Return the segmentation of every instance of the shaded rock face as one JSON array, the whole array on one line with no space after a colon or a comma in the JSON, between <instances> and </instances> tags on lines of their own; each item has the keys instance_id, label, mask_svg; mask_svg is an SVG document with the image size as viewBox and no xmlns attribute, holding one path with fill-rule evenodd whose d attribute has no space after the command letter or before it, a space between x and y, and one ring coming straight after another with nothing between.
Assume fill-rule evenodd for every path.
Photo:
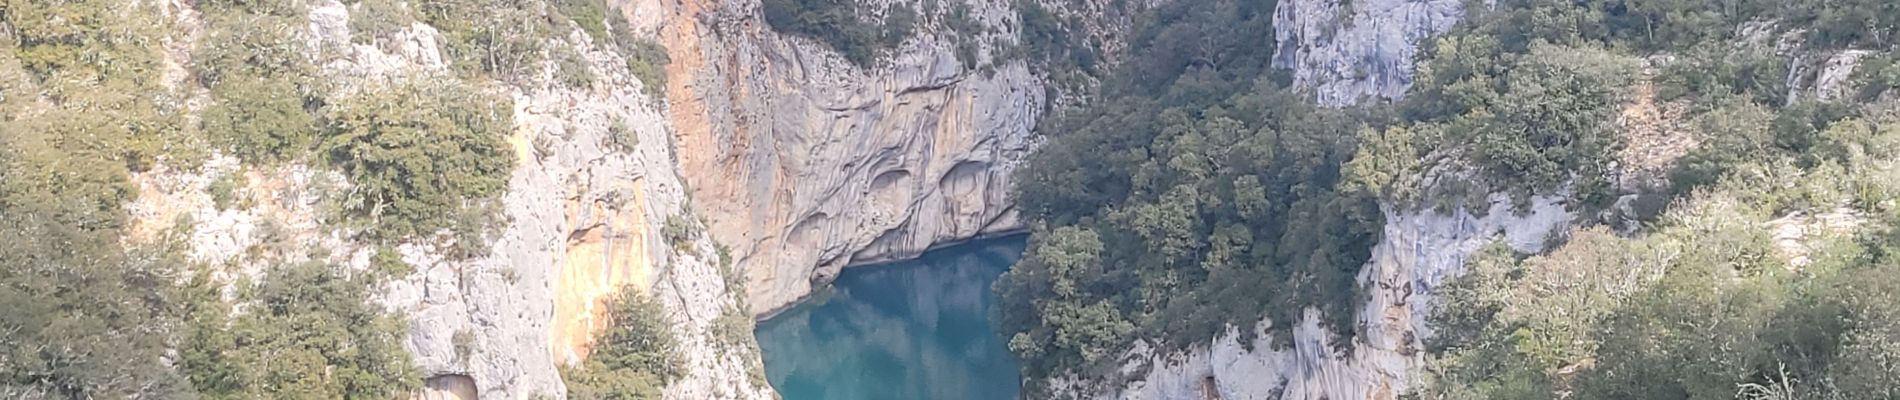
<instances>
[{"instance_id":1,"label":"shaded rock face","mask_svg":"<svg viewBox=\"0 0 1900 400\"><path fill-rule=\"evenodd\" d=\"M1414 62L1418 47L1426 44L1429 37L1448 31L1464 16L1464 0L1282 0L1276 4L1274 25L1277 50L1273 66L1292 70L1296 85L1313 90L1320 105L1339 106L1352 104L1364 98L1398 99L1412 86L1415 67Z\"/></svg>"},{"instance_id":2,"label":"shaded rock face","mask_svg":"<svg viewBox=\"0 0 1900 400\"><path fill-rule=\"evenodd\" d=\"M773 32L757 14L758 3L744 0L687 0L672 9L659 33L671 56L669 94L681 175L691 184L693 210L709 222L711 236L728 247L748 276L751 313L764 314L788 305L829 281L846 265L911 257L932 246L1021 228L1007 199L1011 171L1033 146L1031 129L1046 107L1042 81L1021 61L999 63L991 74L966 70L954 54L954 44L935 35L920 32L870 69L851 64L822 42ZM995 27L1015 15L1003 1L971 1L973 19Z\"/></svg>"},{"instance_id":3,"label":"shaded rock face","mask_svg":"<svg viewBox=\"0 0 1900 400\"><path fill-rule=\"evenodd\" d=\"M474 400L478 398L474 381L470 377L462 375L440 375L425 380L422 392L414 398L418 400Z\"/></svg>"},{"instance_id":4,"label":"shaded rock face","mask_svg":"<svg viewBox=\"0 0 1900 400\"><path fill-rule=\"evenodd\" d=\"M1320 325L1321 314L1312 308L1293 327L1292 347L1275 349L1266 330L1272 328L1270 320L1260 323L1254 343L1243 343L1237 331L1185 352L1157 354L1144 342L1131 354L1137 358L1123 370L1137 372L1151 366L1133 382L1090 396L1096 399L1367 399L1392 400L1407 389L1409 371L1422 362L1422 340L1433 333L1427 323L1435 290L1461 274L1466 257L1497 239L1522 252L1540 251L1551 231L1565 227L1572 218L1558 198L1535 198L1527 215L1513 213L1509 199L1494 195L1488 214L1482 217L1460 210L1452 214L1388 212L1383 238L1357 280L1367 291L1367 300L1358 312L1358 323L1366 329L1341 351L1333 351L1333 335Z\"/></svg>"}]
</instances>

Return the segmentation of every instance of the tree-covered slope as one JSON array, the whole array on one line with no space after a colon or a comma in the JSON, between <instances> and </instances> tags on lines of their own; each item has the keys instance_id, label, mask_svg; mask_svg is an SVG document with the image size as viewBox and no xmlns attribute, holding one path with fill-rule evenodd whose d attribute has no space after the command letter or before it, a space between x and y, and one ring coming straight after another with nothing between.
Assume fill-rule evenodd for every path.
<instances>
[{"instance_id":1,"label":"tree-covered slope","mask_svg":"<svg viewBox=\"0 0 1900 400\"><path fill-rule=\"evenodd\" d=\"M1168 2L1144 12L1123 63L1114 67L1088 102L1041 128L1049 140L1022 170L1017 202L1036 228L1024 260L998 283L1001 326L1024 365L1032 396L1055 376L1113 382L1136 341L1176 348L1206 344L1235 326L1244 335L1262 317L1274 322L1277 337L1309 307L1322 311L1329 332L1350 340L1364 288L1355 280L1389 212L1479 210L1498 192L1525 204L1535 195L1565 198L1578 230L1554 235L1550 254L1513 255L1502 249L1466 264L1475 272L1446 293L1426 359L1436 360L1416 395L1484 398L1588 394L1605 398L1723 396L1804 381L1803 394L1879 395L1885 320L1874 296L1884 279L1900 276L1886 267L1896 185L1885 126L1894 118L1890 62L1900 9L1884 1L1506 1L1471 6L1456 29L1423 42L1415 86L1399 101L1323 110L1271 68L1272 1L1211 0ZM1846 215L1855 223L1835 240L1791 254L1777 230L1818 215ZM1816 95L1822 63L1850 48L1867 54L1841 96ZM1671 110L1657 122L1630 115L1657 103ZM1710 345L1716 333L1750 338Z\"/></svg>"}]
</instances>

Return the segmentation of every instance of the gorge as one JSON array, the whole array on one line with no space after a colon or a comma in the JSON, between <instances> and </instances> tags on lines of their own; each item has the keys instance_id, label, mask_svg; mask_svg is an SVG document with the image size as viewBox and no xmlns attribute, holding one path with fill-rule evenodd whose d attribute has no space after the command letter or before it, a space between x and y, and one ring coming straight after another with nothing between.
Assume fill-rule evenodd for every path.
<instances>
[{"instance_id":1,"label":"gorge","mask_svg":"<svg viewBox=\"0 0 1900 400\"><path fill-rule=\"evenodd\" d=\"M1900 305L1884 294L1899 288L1900 154L1900 13L1890 1L1653 0L0 0L0 222L0 389L4 398L919 399L1892 398L1900 384Z\"/></svg>"}]
</instances>

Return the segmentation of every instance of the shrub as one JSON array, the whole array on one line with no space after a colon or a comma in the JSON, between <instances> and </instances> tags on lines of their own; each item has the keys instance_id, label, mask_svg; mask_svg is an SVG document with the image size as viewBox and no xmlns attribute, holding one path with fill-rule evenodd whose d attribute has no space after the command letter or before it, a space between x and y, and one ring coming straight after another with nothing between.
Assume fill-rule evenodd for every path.
<instances>
[{"instance_id":1,"label":"shrub","mask_svg":"<svg viewBox=\"0 0 1900 400\"><path fill-rule=\"evenodd\" d=\"M557 56L556 60L557 76L560 82L569 87L584 89L590 87L596 80L596 76L589 62L577 51L569 47L558 47L555 52Z\"/></svg>"},{"instance_id":2,"label":"shrub","mask_svg":"<svg viewBox=\"0 0 1900 400\"><path fill-rule=\"evenodd\" d=\"M610 300L608 316L610 322L605 333L598 337L592 353L580 365L562 367L561 375L568 387L570 397L584 399L659 399L661 389L667 384L684 376L685 366L676 349L677 345L661 305L635 288L622 288L620 295Z\"/></svg>"},{"instance_id":3,"label":"shrub","mask_svg":"<svg viewBox=\"0 0 1900 400\"><path fill-rule=\"evenodd\" d=\"M626 64L630 73L641 82L644 91L648 96L656 101L664 99L667 80L665 69L671 61L666 49L657 43L650 40L629 40L622 45L621 51L626 58Z\"/></svg>"},{"instance_id":4,"label":"shrub","mask_svg":"<svg viewBox=\"0 0 1900 400\"><path fill-rule=\"evenodd\" d=\"M221 309L212 308L194 316L178 352L195 390L210 398L252 398L284 396L314 398L362 399L398 397L420 386L421 380L401 344L406 326L400 318L384 314L381 308L370 303L369 284L340 275L333 266L315 262L276 267L268 272L263 282L255 288L255 299L248 311L226 320Z\"/></svg>"},{"instance_id":5,"label":"shrub","mask_svg":"<svg viewBox=\"0 0 1900 400\"><path fill-rule=\"evenodd\" d=\"M382 245L377 248L371 259L371 263L374 270L382 274L384 278L401 279L415 272L415 267L402 259L401 254L391 245Z\"/></svg>"},{"instance_id":6,"label":"shrub","mask_svg":"<svg viewBox=\"0 0 1900 400\"><path fill-rule=\"evenodd\" d=\"M545 3L531 0L441 0L443 1L412 1L421 20L439 29L445 39L444 50L454 68L464 73L482 75L503 80L518 81L545 59L544 41L556 35L555 26L550 23Z\"/></svg>"},{"instance_id":7,"label":"shrub","mask_svg":"<svg viewBox=\"0 0 1900 400\"><path fill-rule=\"evenodd\" d=\"M201 40L193 53L193 73L203 85L215 88L226 79L239 76L265 80L288 80L307 79L313 75L314 67L307 55L303 42L295 39L307 22L299 15L283 15L255 12L246 8L229 9L209 8L205 13L206 36Z\"/></svg>"},{"instance_id":8,"label":"shrub","mask_svg":"<svg viewBox=\"0 0 1900 400\"><path fill-rule=\"evenodd\" d=\"M575 23L596 42L603 43L610 39L608 32L608 14L619 14L610 11L610 6L601 0L554 0L553 3L560 13Z\"/></svg>"},{"instance_id":9,"label":"shrub","mask_svg":"<svg viewBox=\"0 0 1900 400\"><path fill-rule=\"evenodd\" d=\"M452 336L451 341L456 358L465 363L469 361L473 351L476 339L473 331L465 328L456 331Z\"/></svg>"},{"instance_id":10,"label":"shrub","mask_svg":"<svg viewBox=\"0 0 1900 400\"><path fill-rule=\"evenodd\" d=\"M349 26L351 31L351 39L354 44L374 44L381 40L388 40L400 31L409 27L416 19L414 10L403 4L402 0L358 0L351 7Z\"/></svg>"},{"instance_id":11,"label":"shrub","mask_svg":"<svg viewBox=\"0 0 1900 400\"><path fill-rule=\"evenodd\" d=\"M226 210L241 204L238 191L244 188L247 184L247 180L242 171L233 171L217 178L208 185L207 191L211 196L215 207L220 210Z\"/></svg>"},{"instance_id":12,"label":"shrub","mask_svg":"<svg viewBox=\"0 0 1900 400\"><path fill-rule=\"evenodd\" d=\"M216 101L206 108L201 117L202 130L213 144L248 162L263 162L293 159L307 152L316 136L316 118L305 109L306 99L294 84L284 79L271 79L245 75L221 81L211 89L211 97Z\"/></svg>"},{"instance_id":13,"label":"shrub","mask_svg":"<svg viewBox=\"0 0 1900 400\"><path fill-rule=\"evenodd\" d=\"M475 89L448 82L408 82L381 90L367 90L325 107L325 136L319 147L324 161L343 172L354 186L340 198L343 215L367 223L365 234L372 238L397 239L449 229L458 236L457 243L482 243L494 198L505 189L515 161L510 148L504 141L512 121L511 110L506 101Z\"/></svg>"},{"instance_id":14,"label":"shrub","mask_svg":"<svg viewBox=\"0 0 1900 400\"><path fill-rule=\"evenodd\" d=\"M693 241L699 239L700 229L691 219L678 214L668 216L662 228L662 236L676 251L690 254L694 252Z\"/></svg>"},{"instance_id":15,"label":"shrub","mask_svg":"<svg viewBox=\"0 0 1900 400\"><path fill-rule=\"evenodd\" d=\"M176 115L162 107L159 9L154 3L131 4L115 1L22 1L0 2L0 96L0 221L0 273L0 369L0 396L35 398L183 398L192 394L180 372L164 363L177 320L167 312L176 304L171 285L187 262L175 243L141 244L122 236L128 218L123 205L137 195L128 173L152 166L177 127Z\"/></svg>"}]
</instances>

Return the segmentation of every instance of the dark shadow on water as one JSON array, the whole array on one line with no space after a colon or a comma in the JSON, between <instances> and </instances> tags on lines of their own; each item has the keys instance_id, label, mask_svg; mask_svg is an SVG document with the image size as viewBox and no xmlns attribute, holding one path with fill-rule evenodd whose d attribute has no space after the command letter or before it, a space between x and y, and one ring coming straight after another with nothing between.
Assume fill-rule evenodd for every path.
<instances>
[{"instance_id":1,"label":"dark shadow on water","mask_svg":"<svg viewBox=\"0 0 1900 400\"><path fill-rule=\"evenodd\" d=\"M992 328L988 317L994 297L990 285L1017 260L1025 245L1022 235L974 242L929 252L914 260L874 266L856 267L843 271L828 292L759 324L758 332L768 378L785 400L1005 400L1017 397L1019 381L1016 360Z\"/></svg>"}]
</instances>

